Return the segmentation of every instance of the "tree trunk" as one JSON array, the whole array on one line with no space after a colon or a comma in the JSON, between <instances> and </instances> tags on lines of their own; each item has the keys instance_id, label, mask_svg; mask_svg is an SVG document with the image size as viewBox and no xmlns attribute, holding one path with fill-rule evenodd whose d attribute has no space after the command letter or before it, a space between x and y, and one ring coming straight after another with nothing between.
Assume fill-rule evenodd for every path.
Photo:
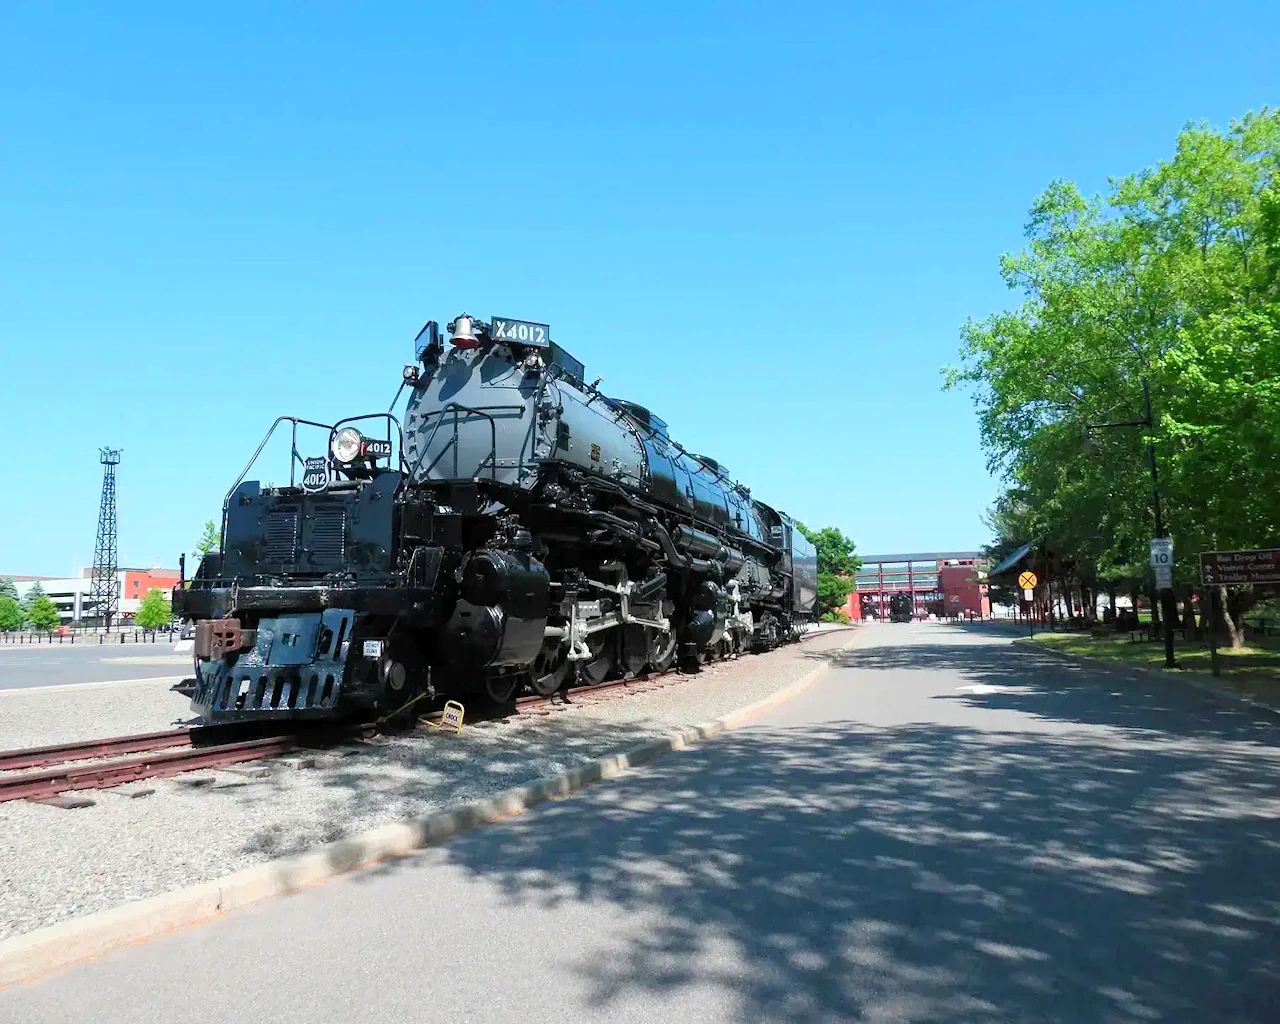
<instances>
[{"instance_id":1,"label":"tree trunk","mask_svg":"<svg viewBox=\"0 0 1280 1024\"><path fill-rule=\"evenodd\" d=\"M1149 591L1149 595L1151 615L1151 623L1152 627L1158 627L1161 621L1160 612L1160 604L1157 593L1153 587Z\"/></svg>"},{"instance_id":2,"label":"tree trunk","mask_svg":"<svg viewBox=\"0 0 1280 1024\"><path fill-rule=\"evenodd\" d=\"M1189 588L1184 591L1183 602L1183 627L1193 635L1199 636L1193 602L1193 590Z\"/></svg>"},{"instance_id":3,"label":"tree trunk","mask_svg":"<svg viewBox=\"0 0 1280 1024\"><path fill-rule=\"evenodd\" d=\"M1231 649L1241 649L1244 645L1244 640L1242 624L1243 615L1239 611L1238 602L1234 602L1237 606L1234 615L1233 612L1231 596L1226 586L1219 586L1219 593L1220 606L1222 610L1223 625L1228 636Z\"/></svg>"}]
</instances>

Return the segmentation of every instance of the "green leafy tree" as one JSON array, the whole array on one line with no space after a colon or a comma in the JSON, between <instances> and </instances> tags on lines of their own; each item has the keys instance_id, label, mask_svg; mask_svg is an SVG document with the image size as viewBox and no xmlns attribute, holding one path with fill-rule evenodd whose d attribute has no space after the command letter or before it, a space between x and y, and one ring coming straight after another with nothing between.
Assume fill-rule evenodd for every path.
<instances>
[{"instance_id":1,"label":"green leafy tree","mask_svg":"<svg viewBox=\"0 0 1280 1024\"><path fill-rule=\"evenodd\" d=\"M151 588L144 596L134 617L135 624L144 629L156 629L168 626L172 620L171 604L165 597L163 591L158 588Z\"/></svg>"},{"instance_id":2,"label":"green leafy tree","mask_svg":"<svg viewBox=\"0 0 1280 1024\"><path fill-rule=\"evenodd\" d=\"M18 593L12 577L0 578L0 596L5 596L11 598L16 602L18 599Z\"/></svg>"},{"instance_id":3,"label":"green leafy tree","mask_svg":"<svg viewBox=\"0 0 1280 1024\"><path fill-rule=\"evenodd\" d=\"M0 632L7 632L19 630L23 623L23 612L17 600L7 594L0 594Z\"/></svg>"},{"instance_id":4,"label":"green leafy tree","mask_svg":"<svg viewBox=\"0 0 1280 1024\"><path fill-rule=\"evenodd\" d=\"M21 607L25 622L31 623L30 613L35 601L45 596L45 592L40 582L37 579L27 591L21 603Z\"/></svg>"},{"instance_id":5,"label":"green leafy tree","mask_svg":"<svg viewBox=\"0 0 1280 1024\"><path fill-rule=\"evenodd\" d=\"M26 618L29 624L35 629L46 631L56 628L62 621L57 607L49 597L41 593L30 604L26 613Z\"/></svg>"},{"instance_id":6,"label":"green leafy tree","mask_svg":"<svg viewBox=\"0 0 1280 1024\"><path fill-rule=\"evenodd\" d=\"M193 552L194 560L198 565L203 556L211 552L221 550L221 534L219 528L213 520L208 520L204 525L202 534Z\"/></svg>"},{"instance_id":7,"label":"green leafy tree","mask_svg":"<svg viewBox=\"0 0 1280 1024\"><path fill-rule=\"evenodd\" d=\"M856 584L855 574L862 564L856 555L854 541L835 527L827 527L813 532L802 523L796 524L804 537L817 548L818 576L817 612L822 618L831 615L844 603Z\"/></svg>"},{"instance_id":8,"label":"green leafy tree","mask_svg":"<svg viewBox=\"0 0 1280 1024\"><path fill-rule=\"evenodd\" d=\"M1107 197L1082 195L1070 182L1055 181L1034 203L1027 227L1028 248L1000 260L1003 279L1025 300L1019 308L964 325L961 365L948 371L947 387L971 387L988 460L1021 507L1023 536L1004 540L1040 538L1061 557L1062 580L1082 589L1145 584L1146 543L1154 528L1146 449L1153 442L1158 456L1166 526L1177 544L1176 576L1186 599L1195 583L1197 552L1211 548L1276 546L1280 532L1280 337L1280 113L1264 109L1219 132L1203 125L1184 128L1171 159L1113 182ZM1090 431L1089 424L1137 421L1143 414L1143 384L1149 385L1154 421L1149 425ZM1229 625L1238 644L1238 622L1252 596L1239 590L1231 593Z\"/></svg>"}]
</instances>

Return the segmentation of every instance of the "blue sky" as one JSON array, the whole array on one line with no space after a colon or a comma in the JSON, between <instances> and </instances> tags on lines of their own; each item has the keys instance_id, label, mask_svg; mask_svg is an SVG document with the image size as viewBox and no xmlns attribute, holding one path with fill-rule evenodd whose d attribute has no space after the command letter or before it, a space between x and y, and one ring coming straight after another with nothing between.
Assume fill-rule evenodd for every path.
<instances>
[{"instance_id":1,"label":"blue sky","mask_svg":"<svg viewBox=\"0 0 1280 1024\"><path fill-rule=\"evenodd\" d=\"M997 256L1017 246L1034 195L1058 175L1091 190L1168 154L1184 121L1228 119L1279 99L1280 7L1272 3L1007 5L502 4L258 5L58 5L8 2L0 13L0 414L11 453L0 489L0 573L66 573L91 561L104 443L123 447L119 504L122 559L171 565L193 543L274 416L287 412L324 420L386 407L421 323L466 311L543 320L610 393L652 406L687 447L718 457L760 496L814 525L839 525L864 552L973 547L988 539L979 519L998 487L986 474L969 398L940 392L940 367L955 360L960 323L1017 302L997 278Z\"/></svg>"}]
</instances>

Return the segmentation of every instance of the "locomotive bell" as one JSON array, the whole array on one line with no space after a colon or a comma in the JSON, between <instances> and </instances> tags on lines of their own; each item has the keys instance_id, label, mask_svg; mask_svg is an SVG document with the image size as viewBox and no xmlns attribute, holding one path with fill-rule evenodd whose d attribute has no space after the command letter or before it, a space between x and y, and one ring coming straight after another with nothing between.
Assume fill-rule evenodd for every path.
<instances>
[{"instance_id":1,"label":"locomotive bell","mask_svg":"<svg viewBox=\"0 0 1280 1024\"><path fill-rule=\"evenodd\" d=\"M479 340L473 331L472 318L464 314L457 318L451 326L452 333L451 342L456 348L471 349L479 348Z\"/></svg>"}]
</instances>

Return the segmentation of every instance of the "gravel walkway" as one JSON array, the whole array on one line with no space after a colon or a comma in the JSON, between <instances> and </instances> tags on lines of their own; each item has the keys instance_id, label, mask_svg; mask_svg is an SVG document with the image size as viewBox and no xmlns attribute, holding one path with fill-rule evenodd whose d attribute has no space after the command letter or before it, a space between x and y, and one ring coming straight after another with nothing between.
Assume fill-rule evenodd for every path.
<instances>
[{"instance_id":1,"label":"gravel walkway","mask_svg":"<svg viewBox=\"0 0 1280 1024\"><path fill-rule=\"evenodd\" d=\"M677 727L712 719L758 700L796 681L839 650L863 642L865 631L839 630L817 633L798 645L709 667L695 677L676 678L664 688L509 721L469 724L461 735L430 731L319 754L315 768L290 767L290 758L229 770L139 783L91 793L96 805L72 810L18 802L0 804L0 938L201 881L373 827L490 795L636 744ZM165 728L176 719L170 697L185 709L185 700L161 687L136 685L105 690L82 689L61 710L76 707L76 721L59 720L60 732L27 732L31 744ZM14 737L36 726L29 706L25 725L8 719L23 697L0 697L0 747L25 745ZM122 727L122 697L134 711ZM148 698L158 705L144 712Z\"/></svg>"}]
</instances>

